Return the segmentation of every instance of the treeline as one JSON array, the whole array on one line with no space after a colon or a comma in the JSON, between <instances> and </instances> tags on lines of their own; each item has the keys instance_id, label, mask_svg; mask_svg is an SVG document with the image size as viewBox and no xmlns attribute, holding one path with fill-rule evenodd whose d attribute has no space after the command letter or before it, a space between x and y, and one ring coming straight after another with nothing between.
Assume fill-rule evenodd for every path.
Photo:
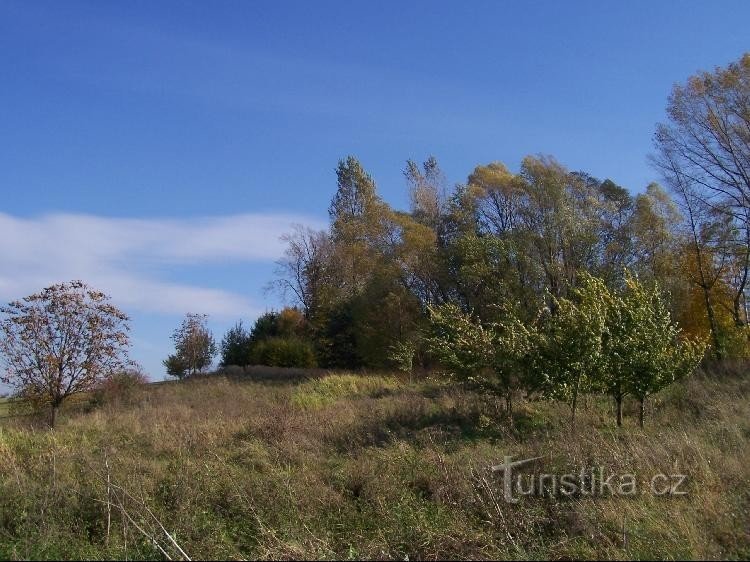
<instances>
[{"instance_id":1,"label":"treeline","mask_svg":"<svg viewBox=\"0 0 750 562\"><path fill-rule=\"evenodd\" d=\"M644 329L644 321L660 322L672 349L679 349L680 342L708 342L707 356L719 358L748 356L747 284L750 267L750 54L735 63L691 77L684 85L675 86L667 105L667 122L657 125L653 161L666 187L653 183L637 196L609 179L602 180L584 171L571 171L550 156L526 156L516 174L499 161L475 167L465 182L450 189L435 157L420 164L409 159L403 172L411 203L408 213L394 209L380 197L374 179L353 155L341 160L336 169L337 187L329 208L330 227L322 232L300 227L286 237L287 248L274 284L295 306L263 316L250 331L239 325L227 334L222 345L222 363L383 369L429 367L446 362L434 344L435 325L450 311L450 324L458 325L463 317L476 327L506 324L510 320L550 339L565 307L580 307L586 292L598 287L600 299L629 299L635 293L649 294L651 316L631 325L631 332ZM599 346L616 331L613 323L599 335ZM557 336L573 338L576 333L562 331ZM556 341L556 350L563 350L568 342ZM624 308L610 316L635 313ZM543 356L537 340L535 356Z\"/></svg>"}]
</instances>

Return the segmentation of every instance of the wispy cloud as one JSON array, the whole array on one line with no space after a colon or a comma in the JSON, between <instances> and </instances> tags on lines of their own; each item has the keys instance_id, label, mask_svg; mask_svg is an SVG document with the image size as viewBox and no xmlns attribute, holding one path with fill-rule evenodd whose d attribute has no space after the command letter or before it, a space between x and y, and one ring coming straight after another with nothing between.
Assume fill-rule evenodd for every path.
<instances>
[{"instance_id":1,"label":"wispy cloud","mask_svg":"<svg viewBox=\"0 0 750 562\"><path fill-rule=\"evenodd\" d=\"M248 214L196 219L129 219L70 214L54 214L33 218L20 218L0 213L0 299L5 301L23 296L56 282L79 278L112 295L116 303L127 309L148 312L181 314L193 310L221 317L251 316L259 310L248 296L222 289L220 280L213 286L202 286L169 279L169 268L182 265L212 267L222 264L274 261L283 253L283 243L278 239L296 223L321 226L319 222L307 217L277 214Z\"/></svg>"}]
</instances>

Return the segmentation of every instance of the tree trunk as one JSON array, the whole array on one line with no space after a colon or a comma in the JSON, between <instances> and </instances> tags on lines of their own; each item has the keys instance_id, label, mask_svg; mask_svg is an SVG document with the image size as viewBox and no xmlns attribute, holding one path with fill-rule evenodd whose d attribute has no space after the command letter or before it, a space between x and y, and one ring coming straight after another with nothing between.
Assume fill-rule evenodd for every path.
<instances>
[{"instance_id":1,"label":"tree trunk","mask_svg":"<svg viewBox=\"0 0 750 562\"><path fill-rule=\"evenodd\" d=\"M575 427L575 418L577 403L578 393L577 388L575 388L573 393L573 397L571 407L572 412L571 415L571 426L574 431Z\"/></svg>"},{"instance_id":2,"label":"tree trunk","mask_svg":"<svg viewBox=\"0 0 750 562\"><path fill-rule=\"evenodd\" d=\"M646 398L645 396L641 398L640 397L639 418L639 425L642 429L644 427L645 407L645 402Z\"/></svg>"},{"instance_id":3,"label":"tree trunk","mask_svg":"<svg viewBox=\"0 0 750 562\"><path fill-rule=\"evenodd\" d=\"M750 224L745 229L745 246L744 255L743 272L733 300L733 314L735 325L739 328L744 327L748 320L747 315L747 311L745 303L745 291L750 273Z\"/></svg>"},{"instance_id":4,"label":"tree trunk","mask_svg":"<svg viewBox=\"0 0 750 562\"><path fill-rule=\"evenodd\" d=\"M700 278L698 284L703 293L705 307L709 323L710 332L714 348L714 354L717 360L723 359L723 352L719 338L718 329L710 293L717 279L710 281L704 266L703 252L699 238L698 232L698 228L696 224L693 209L689 195L684 191L682 191L688 212L696 260Z\"/></svg>"},{"instance_id":5,"label":"tree trunk","mask_svg":"<svg viewBox=\"0 0 750 562\"><path fill-rule=\"evenodd\" d=\"M506 412L508 419L512 422L513 417L512 416L513 412L512 407L512 395L510 391L506 394Z\"/></svg>"},{"instance_id":6,"label":"tree trunk","mask_svg":"<svg viewBox=\"0 0 750 562\"><path fill-rule=\"evenodd\" d=\"M54 429L56 424L59 407L59 405L54 403L51 407L50 414L48 422L50 429Z\"/></svg>"},{"instance_id":7,"label":"tree trunk","mask_svg":"<svg viewBox=\"0 0 750 562\"><path fill-rule=\"evenodd\" d=\"M620 427L622 426L622 405L623 399L622 395L615 396L616 406L616 414L617 426Z\"/></svg>"},{"instance_id":8,"label":"tree trunk","mask_svg":"<svg viewBox=\"0 0 750 562\"><path fill-rule=\"evenodd\" d=\"M723 352L719 338L717 322L716 321L713 306L710 299L709 289L705 286L702 286L706 308L712 340L714 347L714 353L717 360L723 359Z\"/></svg>"}]
</instances>

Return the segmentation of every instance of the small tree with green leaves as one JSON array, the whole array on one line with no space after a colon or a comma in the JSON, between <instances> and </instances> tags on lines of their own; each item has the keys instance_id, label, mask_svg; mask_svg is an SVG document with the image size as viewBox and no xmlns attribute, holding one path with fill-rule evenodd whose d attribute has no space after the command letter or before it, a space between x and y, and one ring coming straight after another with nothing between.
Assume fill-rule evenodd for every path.
<instances>
[{"instance_id":1,"label":"small tree with green leaves","mask_svg":"<svg viewBox=\"0 0 750 562\"><path fill-rule=\"evenodd\" d=\"M409 374L411 382L411 376L413 372L414 359L417 351L414 341L406 339L400 340L390 346L388 350L389 354L388 358L395 368L404 373Z\"/></svg>"},{"instance_id":2,"label":"small tree with green leaves","mask_svg":"<svg viewBox=\"0 0 750 562\"><path fill-rule=\"evenodd\" d=\"M163 363L167 369L167 373L180 379L200 373L211 364L217 352L217 347L214 339L206 324L208 315L188 313L179 328L173 332L172 339L175 345L176 352L168 357Z\"/></svg>"},{"instance_id":3,"label":"small tree with green leaves","mask_svg":"<svg viewBox=\"0 0 750 562\"><path fill-rule=\"evenodd\" d=\"M682 339L680 328L672 321L670 312L657 283L647 286L634 277L627 275L625 289L621 297L616 300L616 313L613 317L613 336L608 346L609 352L608 370L624 382L625 390L639 400L639 424L643 428L646 401L649 396L665 388L675 381L694 372L705 353L705 342Z\"/></svg>"},{"instance_id":4,"label":"small tree with green leaves","mask_svg":"<svg viewBox=\"0 0 750 562\"><path fill-rule=\"evenodd\" d=\"M539 336L536 351L536 362L539 372L541 389L548 397L567 402L571 409L571 424L574 425L578 401L581 394L595 390L600 379L603 365L603 343L610 295L603 281L587 274L583 274L578 288L572 290L571 298L552 298L553 308L547 311L543 329Z\"/></svg>"},{"instance_id":5,"label":"small tree with green leaves","mask_svg":"<svg viewBox=\"0 0 750 562\"><path fill-rule=\"evenodd\" d=\"M184 360L177 354L173 354L163 361L167 374L180 380L186 377L188 369Z\"/></svg>"},{"instance_id":6,"label":"small tree with green leaves","mask_svg":"<svg viewBox=\"0 0 750 562\"><path fill-rule=\"evenodd\" d=\"M533 331L519 320L512 310L507 310L502 314L498 314L500 321L483 324L454 304L450 303L437 307L430 307L430 330L426 340L427 351L455 378L475 388L504 398L508 417L512 416L512 396L523 384L526 378L529 354L533 340Z\"/></svg>"},{"instance_id":7,"label":"small tree with green leaves","mask_svg":"<svg viewBox=\"0 0 750 562\"><path fill-rule=\"evenodd\" d=\"M241 321L228 330L224 336L221 343L221 366L226 367L232 365L243 367L249 365L250 357L251 336L249 331L245 329Z\"/></svg>"}]
</instances>

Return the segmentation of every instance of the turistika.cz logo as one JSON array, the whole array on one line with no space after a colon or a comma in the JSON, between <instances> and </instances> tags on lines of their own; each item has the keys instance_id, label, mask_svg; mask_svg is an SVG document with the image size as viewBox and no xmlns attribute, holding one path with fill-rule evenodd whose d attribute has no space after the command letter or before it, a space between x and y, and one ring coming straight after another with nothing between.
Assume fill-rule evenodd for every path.
<instances>
[{"instance_id":1,"label":"turistika.cz logo","mask_svg":"<svg viewBox=\"0 0 750 562\"><path fill-rule=\"evenodd\" d=\"M660 473L653 475L646 484L639 484L635 474L628 473L606 473L604 468L583 468L577 473L556 474L548 473L524 473L518 469L539 461L545 457L538 457L513 461L513 456L505 456L502 464L491 466L493 472L502 474L503 494L505 500L510 503L517 503L522 496L551 497L578 497L585 496L602 497L621 496L625 497L638 495L641 491L657 496L683 496L687 494L686 486L687 474L666 474Z\"/></svg>"}]
</instances>

